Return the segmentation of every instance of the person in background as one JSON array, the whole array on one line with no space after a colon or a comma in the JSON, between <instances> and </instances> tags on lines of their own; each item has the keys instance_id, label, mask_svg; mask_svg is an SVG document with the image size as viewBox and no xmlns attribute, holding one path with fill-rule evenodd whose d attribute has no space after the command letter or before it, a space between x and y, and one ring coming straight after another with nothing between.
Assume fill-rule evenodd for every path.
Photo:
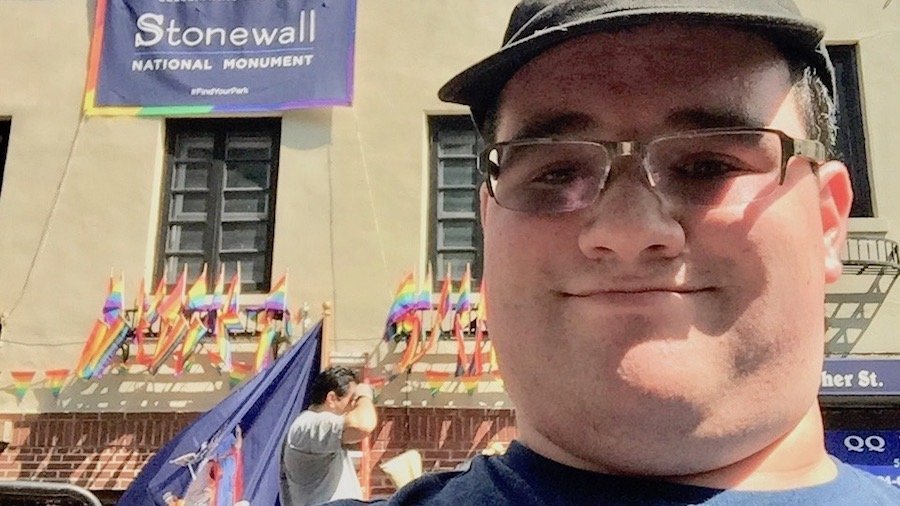
<instances>
[{"instance_id":1,"label":"person in background","mask_svg":"<svg viewBox=\"0 0 900 506\"><path fill-rule=\"evenodd\" d=\"M782 505L900 505L900 491L827 455L817 394L823 362L825 286L838 278L852 197L847 168L835 158L835 78L819 25L802 16L791 0L525 0L514 8L501 49L450 80L438 93L443 100L467 105L487 144L479 163L485 177L480 199L491 332L507 390L515 406L518 437L503 456L476 457L467 471L424 475L383 502L390 504L503 504L526 505L636 504Z\"/></svg>"},{"instance_id":2,"label":"person in background","mask_svg":"<svg viewBox=\"0 0 900 506\"><path fill-rule=\"evenodd\" d=\"M373 403L373 391L369 385L359 383L357 376L350 368L338 366L325 369L314 379L310 394L311 405L297 416L286 434L281 453L281 503L285 506L301 506L325 503L331 500L347 498L362 499L362 493L354 466L346 447L359 442L373 431L378 420Z\"/></svg>"}]
</instances>

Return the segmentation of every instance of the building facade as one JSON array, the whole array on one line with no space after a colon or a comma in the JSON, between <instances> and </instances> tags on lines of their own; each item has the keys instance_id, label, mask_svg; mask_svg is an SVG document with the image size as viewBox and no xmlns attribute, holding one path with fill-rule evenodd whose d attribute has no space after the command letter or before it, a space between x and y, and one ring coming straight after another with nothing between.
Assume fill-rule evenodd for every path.
<instances>
[{"instance_id":1,"label":"building facade","mask_svg":"<svg viewBox=\"0 0 900 506\"><path fill-rule=\"evenodd\" d=\"M208 262L212 272L241 263L245 303L260 303L280 273L290 272L287 294L292 311L306 304L314 320L326 300L333 305L332 361L361 365L367 360L376 375L384 375L398 356L398 347L380 340L397 281L409 270L422 275L430 262L439 280L449 262L456 280L470 262L477 287L482 244L477 219L479 177L475 157L481 143L463 108L438 101L436 91L449 77L497 48L513 1L359 1L357 8L353 105L250 114L146 117L83 116L82 110L96 1L0 2L0 280L0 442L0 479L48 479L74 482L111 495L125 487L136 469L167 437L228 394L228 379L201 357L190 371L178 377L165 370L152 376L133 364L95 382L69 378L57 399L48 387L42 371L74 367L101 306L110 274L124 273L126 305L131 305L142 279L149 287L163 276L172 283L185 265L191 281ZM895 84L900 75L900 6L873 0L849 4L839 0L799 0L801 11L823 23L839 75L841 150L850 166L856 195L845 275L826 297L828 357L877 362L889 372L900 370L900 290L892 288L900 267L895 241L900 238L900 179L893 168L900 156L900 100ZM508 441L515 433L512 408L496 381L484 381L473 395L451 385L433 394L414 377L385 385L380 401L384 421L374 442L375 463L416 444L425 453L427 469L452 467L493 441ZM866 390L859 386L860 371L871 362L844 363L822 381L827 424L836 429L900 430L900 386ZM17 396L10 371L36 371L25 393ZM446 365L454 356L441 342L432 363ZM853 376L853 389L835 385L834 376ZM377 472L374 491L389 492L390 484Z\"/></svg>"}]
</instances>

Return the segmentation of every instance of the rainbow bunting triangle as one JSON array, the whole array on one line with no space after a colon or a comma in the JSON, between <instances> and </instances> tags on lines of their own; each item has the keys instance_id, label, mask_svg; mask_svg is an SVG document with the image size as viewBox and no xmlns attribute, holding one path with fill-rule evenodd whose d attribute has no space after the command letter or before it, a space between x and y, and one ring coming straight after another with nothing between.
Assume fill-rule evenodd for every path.
<instances>
[{"instance_id":1,"label":"rainbow bunting triangle","mask_svg":"<svg viewBox=\"0 0 900 506\"><path fill-rule=\"evenodd\" d=\"M54 398L58 398L64 385L65 381L69 374L69 369L56 369L52 370L46 370L45 373L47 384Z\"/></svg>"},{"instance_id":2,"label":"rainbow bunting triangle","mask_svg":"<svg viewBox=\"0 0 900 506\"><path fill-rule=\"evenodd\" d=\"M450 380L451 374L447 372L429 371L431 370L425 372L425 376L428 388L432 396L435 396L446 382Z\"/></svg>"},{"instance_id":3,"label":"rainbow bunting triangle","mask_svg":"<svg viewBox=\"0 0 900 506\"><path fill-rule=\"evenodd\" d=\"M29 389L33 378L35 375L35 371L13 371L9 373L13 379L14 385L14 394L20 402Z\"/></svg>"}]
</instances>

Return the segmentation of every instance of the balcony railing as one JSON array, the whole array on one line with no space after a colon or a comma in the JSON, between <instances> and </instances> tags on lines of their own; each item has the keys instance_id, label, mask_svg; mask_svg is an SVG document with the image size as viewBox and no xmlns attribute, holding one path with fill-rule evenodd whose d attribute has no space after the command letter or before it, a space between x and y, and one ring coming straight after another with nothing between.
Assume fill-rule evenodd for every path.
<instances>
[{"instance_id":1,"label":"balcony railing","mask_svg":"<svg viewBox=\"0 0 900 506\"><path fill-rule=\"evenodd\" d=\"M890 239L874 237L849 237L842 255L845 274L861 275L866 274L884 274L896 276L900 273L900 244Z\"/></svg>"}]
</instances>

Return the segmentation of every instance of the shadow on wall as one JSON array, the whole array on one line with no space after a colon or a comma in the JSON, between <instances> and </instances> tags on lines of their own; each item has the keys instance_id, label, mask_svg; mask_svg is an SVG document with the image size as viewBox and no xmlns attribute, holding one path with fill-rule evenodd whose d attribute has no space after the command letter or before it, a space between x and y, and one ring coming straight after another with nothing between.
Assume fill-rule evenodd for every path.
<instances>
[{"instance_id":1,"label":"shadow on wall","mask_svg":"<svg viewBox=\"0 0 900 506\"><path fill-rule=\"evenodd\" d=\"M513 407L503 387L503 383L496 365L490 362L491 341L487 340L482 349L482 370L480 374L466 370L461 375L457 375L458 352L456 341L440 340L423 358L405 370L396 369L406 348L406 342L392 343L381 342L369 358L366 374L368 379L376 388L377 395L376 404L386 407L478 408L483 409L509 409ZM464 341L467 361L465 369L471 365L475 344L472 340Z\"/></svg>"},{"instance_id":2,"label":"shadow on wall","mask_svg":"<svg viewBox=\"0 0 900 506\"><path fill-rule=\"evenodd\" d=\"M844 275L841 280L841 291L837 293L828 293L825 298L826 320L826 353L838 355L850 354L859 343L885 301L900 272L900 248L896 242L882 237L860 237L849 237L841 258L844 263Z\"/></svg>"}]
</instances>

